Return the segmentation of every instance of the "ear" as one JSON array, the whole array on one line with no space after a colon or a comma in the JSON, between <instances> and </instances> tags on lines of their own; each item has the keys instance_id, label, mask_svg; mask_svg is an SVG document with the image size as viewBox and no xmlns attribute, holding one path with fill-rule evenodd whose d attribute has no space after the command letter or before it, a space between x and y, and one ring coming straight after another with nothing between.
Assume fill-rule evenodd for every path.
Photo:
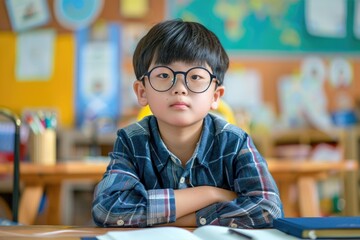
<instances>
[{"instance_id":1,"label":"ear","mask_svg":"<svg viewBox=\"0 0 360 240\"><path fill-rule=\"evenodd\" d=\"M146 94L146 90L144 85L143 82L136 80L133 85L133 89L136 95L139 105L144 107L145 106L148 104L147 96Z\"/></svg>"},{"instance_id":2,"label":"ear","mask_svg":"<svg viewBox=\"0 0 360 240\"><path fill-rule=\"evenodd\" d=\"M225 91L225 87L223 86L218 86L215 91L214 93L212 105L211 103L211 110L216 110L218 107L220 99L224 94Z\"/></svg>"}]
</instances>

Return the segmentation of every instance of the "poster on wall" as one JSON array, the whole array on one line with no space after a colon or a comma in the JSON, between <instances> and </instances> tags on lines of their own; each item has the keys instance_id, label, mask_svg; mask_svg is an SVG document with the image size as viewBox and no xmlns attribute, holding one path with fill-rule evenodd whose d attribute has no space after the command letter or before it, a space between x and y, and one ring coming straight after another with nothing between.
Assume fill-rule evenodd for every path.
<instances>
[{"instance_id":1,"label":"poster on wall","mask_svg":"<svg viewBox=\"0 0 360 240\"><path fill-rule=\"evenodd\" d=\"M149 13L149 0L120 0L120 4L119 2L120 8L120 15L125 18L131 18L133 19L140 18L138 19L143 18Z\"/></svg>"},{"instance_id":2,"label":"poster on wall","mask_svg":"<svg viewBox=\"0 0 360 240\"><path fill-rule=\"evenodd\" d=\"M325 37L342 38L346 37L347 2L344 0L334 0L330 1L324 0L307 0L305 3L305 16L306 28L309 33L314 36Z\"/></svg>"},{"instance_id":3,"label":"poster on wall","mask_svg":"<svg viewBox=\"0 0 360 240\"><path fill-rule=\"evenodd\" d=\"M251 69L237 69L233 70L230 70L226 75L224 83L226 89L226 93L224 96L224 98L230 106L234 109L245 109L249 111L252 109L257 109L263 104L262 97L262 81L260 73L258 71Z\"/></svg>"},{"instance_id":4,"label":"poster on wall","mask_svg":"<svg viewBox=\"0 0 360 240\"><path fill-rule=\"evenodd\" d=\"M121 113L121 86L119 70L121 65L119 41L121 32L119 25L101 22L96 24L91 28L87 28L77 31L76 36L76 40L77 54L76 58L77 64L76 89L76 125L80 128L92 128L101 121L105 120L109 123L116 123Z\"/></svg>"},{"instance_id":5,"label":"poster on wall","mask_svg":"<svg viewBox=\"0 0 360 240\"><path fill-rule=\"evenodd\" d=\"M46 0L7 0L6 3L12 27L16 31L21 31L26 30L46 24L49 20L49 12Z\"/></svg>"},{"instance_id":6,"label":"poster on wall","mask_svg":"<svg viewBox=\"0 0 360 240\"><path fill-rule=\"evenodd\" d=\"M38 30L36 31L30 31L18 34L16 42L16 77L17 81L49 81L53 73L54 55L54 44L56 35L55 31L51 30Z\"/></svg>"},{"instance_id":7,"label":"poster on wall","mask_svg":"<svg viewBox=\"0 0 360 240\"><path fill-rule=\"evenodd\" d=\"M357 39L360 39L360 0L356 0L354 10L354 34Z\"/></svg>"},{"instance_id":8,"label":"poster on wall","mask_svg":"<svg viewBox=\"0 0 360 240\"><path fill-rule=\"evenodd\" d=\"M64 27L71 30L75 30L85 28L91 25L98 17L102 10L104 5L103 0L56 0L54 6L54 12L58 22Z\"/></svg>"},{"instance_id":9,"label":"poster on wall","mask_svg":"<svg viewBox=\"0 0 360 240\"><path fill-rule=\"evenodd\" d=\"M328 100L325 92L324 83L327 76L327 72L326 65L323 59L313 56L304 58L301 64L300 73L291 75L283 76L278 83L279 103L281 114L282 125L288 128L302 128L310 126L331 134L332 125L330 113L328 111Z\"/></svg>"}]
</instances>

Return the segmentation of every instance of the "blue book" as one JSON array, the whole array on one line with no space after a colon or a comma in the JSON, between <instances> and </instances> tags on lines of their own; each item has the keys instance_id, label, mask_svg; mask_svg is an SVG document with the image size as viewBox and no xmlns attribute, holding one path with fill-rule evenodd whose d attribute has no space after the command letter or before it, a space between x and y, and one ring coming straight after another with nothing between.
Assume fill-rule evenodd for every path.
<instances>
[{"instance_id":1,"label":"blue book","mask_svg":"<svg viewBox=\"0 0 360 240\"><path fill-rule=\"evenodd\" d=\"M353 238L360 239L360 217L304 217L302 218L281 218L275 219L273 223L273 227L283 232L296 237L301 238L319 239L324 238Z\"/></svg>"}]
</instances>

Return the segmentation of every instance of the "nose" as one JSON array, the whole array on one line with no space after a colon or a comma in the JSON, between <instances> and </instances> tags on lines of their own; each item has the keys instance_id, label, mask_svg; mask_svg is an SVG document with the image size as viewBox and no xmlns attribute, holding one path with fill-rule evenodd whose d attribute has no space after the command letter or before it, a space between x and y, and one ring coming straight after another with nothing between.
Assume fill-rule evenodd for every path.
<instances>
[{"instance_id":1,"label":"nose","mask_svg":"<svg viewBox=\"0 0 360 240\"><path fill-rule=\"evenodd\" d=\"M180 94L184 95L188 93L188 90L185 84L185 74L183 73L178 73L174 76L175 78L175 83L173 87L172 92L174 94Z\"/></svg>"}]
</instances>

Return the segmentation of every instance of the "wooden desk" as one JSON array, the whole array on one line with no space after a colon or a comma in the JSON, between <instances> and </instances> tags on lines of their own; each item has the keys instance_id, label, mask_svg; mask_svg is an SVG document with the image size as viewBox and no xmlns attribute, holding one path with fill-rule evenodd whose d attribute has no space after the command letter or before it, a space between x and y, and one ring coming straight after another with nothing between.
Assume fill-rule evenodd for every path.
<instances>
[{"instance_id":1,"label":"wooden desk","mask_svg":"<svg viewBox=\"0 0 360 240\"><path fill-rule=\"evenodd\" d=\"M317 185L317 181L325 179L333 174L337 174L344 179L344 198L346 202L344 213L344 215L351 216L356 216L358 213L358 206L359 202L358 195L358 162L354 160L346 160L337 162L323 161L314 161L308 160L296 161L289 159L282 159L282 160L267 158L269 169L275 180L279 188L280 194L284 207L285 217L312 217L321 215ZM291 192L295 187L297 190L298 199L293 199Z\"/></svg>"},{"instance_id":2,"label":"wooden desk","mask_svg":"<svg viewBox=\"0 0 360 240\"><path fill-rule=\"evenodd\" d=\"M27 225L23 226L0 226L0 240L7 240L28 239L65 239L70 240L81 239L81 237L93 237L107 233L108 231L115 230L119 231L123 229L117 228L108 228L86 227L66 226L58 225L54 226L48 225ZM129 230L124 228L123 231Z\"/></svg>"},{"instance_id":3,"label":"wooden desk","mask_svg":"<svg viewBox=\"0 0 360 240\"><path fill-rule=\"evenodd\" d=\"M60 202L62 191L62 185L64 182L69 180L78 181L84 180L96 182L100 181L108 163L102 162L71 161L66 163L59 163L53 166L41 165L37 165L30 163L21 163L20 168L20 180L23 185L23 189L21 196L19 208L19 222L25 224L33 224L35 221L43 193L46 192L48 203L46 218L46 224L55 225L61 224L60 218L62 210L62 205ZM12 164L2 163L4 164L0 164L0 174L8 173L12 173Z\"/></svg>"},{"instance_id":4,"label":"wooden desk","mask_svg":"<svg viewBox=\"0 0 360 240\"><path fill-rule=\"evenodd\" d=\"M23 226L0 226L0 240L5 240L32 239L36 240L41 239L54 239L79 240L83 237L93 237L104 234L110 231L124 231L139 230L136 228L112 228L86 227L75 226L51 225L27 225ZM183 228L187 230L192 231L196 228Z\"/></svg>"},{"instance_id":5,"label":"wooden desk","mask_svg":"<svg viewBox=\"0 0 360 240\"><path fill-rule=\"evenodd\" d=\"M21 181L23 185L23 190L21 197L19 211L19 222L26 224L33 224L35 220L42 195L45 191L48 199L47 220L47 224L54 225L61 224L60 218L62 204L60 203L61 195L62 183L67 180L88 180L98 182L101 178L106 168L107 163L69 161L71 162L61 163L54 166L41 166L28 163L22 163L20 167L21 177ZM319 200L317 195L316 182L319 179L323 179L334 172L341 173L349 172L353 173L357 173L358 165L356 161L326 162L302 161L267 159L270 171L279 187L282 201L284 205L285 216L289 217L296 216L320 216ZM357 185L349 184L352 189L345 189L345 200L356 202L355 207L358 205L357 191ZM0 174L7 173L12 173L12 164L0 164ZM298 201L291 198L291 193L293 186L298 186L299 197ZM346 211L346 215L357 215L357 208Z\"/></svg>"}]
</instances>

